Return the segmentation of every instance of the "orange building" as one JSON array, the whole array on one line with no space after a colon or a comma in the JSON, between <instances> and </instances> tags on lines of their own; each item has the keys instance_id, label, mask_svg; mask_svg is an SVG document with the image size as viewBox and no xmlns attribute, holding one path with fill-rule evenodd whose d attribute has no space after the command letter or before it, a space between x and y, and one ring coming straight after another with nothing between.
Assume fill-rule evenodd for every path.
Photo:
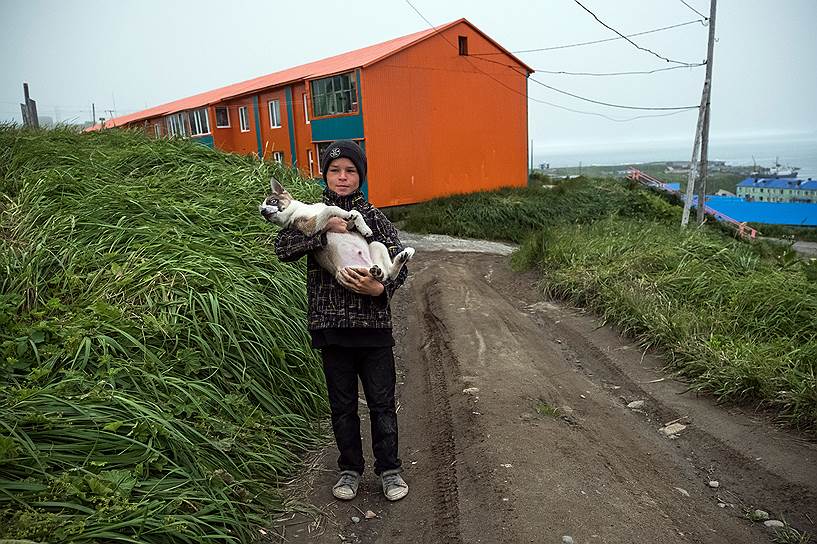
<instances>
[{"instance_id":1,"label":"orange building","mask_svg":"<svg viewBox=\"0 0 817 544\"><path fill-rule=\"evenodd\" d=\"M527 184L527 78L534 71L465 19L449 24L317 61L105 121L105 128L116 126L141 126L156 136L189 136L222 150L257 155L297 167L306 175L320 178L319 155L329 142L341 138L355 140L365 148L369 160L368 197L376 207L410 204L441 196Z\"/></svg>"}]
</instances>

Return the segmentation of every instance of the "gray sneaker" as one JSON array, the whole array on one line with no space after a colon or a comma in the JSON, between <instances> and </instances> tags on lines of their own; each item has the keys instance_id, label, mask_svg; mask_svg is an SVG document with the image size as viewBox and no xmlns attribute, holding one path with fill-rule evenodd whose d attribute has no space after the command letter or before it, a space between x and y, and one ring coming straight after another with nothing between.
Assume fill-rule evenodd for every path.
<instances>
[{"instance_id":1,"label":"gray sneaker","mask_svg":"<svg viewBox=\"0 0 817 544\"><path fill-rule=\"evenodd\" d=\"M394 469L392 470L385 471L380 475L383 491L383 492L387 500L392 501L400 500L408 494L408 485L400 475L401 469Z\"/></svg>"},{"instance_id":2,"label":"gray sneaker","mask_svg":"<svg viewBox=\"0 0 817 544\"><path fill-rule=\"evenodd\" d=\"M339 479L332 489L332 493L337 499L346 500L350 500L355 498L357 493L361 477L360 473L350 470L342 471Z\"/></svg>"}]
</instances>

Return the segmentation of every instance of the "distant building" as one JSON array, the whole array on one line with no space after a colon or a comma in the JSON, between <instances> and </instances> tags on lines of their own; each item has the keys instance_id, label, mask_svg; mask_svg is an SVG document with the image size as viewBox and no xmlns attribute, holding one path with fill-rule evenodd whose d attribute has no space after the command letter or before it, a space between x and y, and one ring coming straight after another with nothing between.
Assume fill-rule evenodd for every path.
<instances>
[{"instance_id":1,"label":"distant building","mask_svg":"<svg viewBox=\"0 0 817 544\"><path fill-rule=\"evenodd\" d=\"M737 196L747 201L768 202L807 203L817 203L817 181L811 179L803 180L795 178L746 178L737 185Z\"/></svg>"},{"instance_id":2,"label":"distant building","mask_svg":"<svg viewBox=\"0 0 817 544\"><path fill-rule=\"evenodd\" d=\"M369 160L368 199L379 207L419 202L442 196L514 186L526 187L528 175L528 77L533 70L464 18L445 25L192 96L104 122L104 127L140 127L152 136L192 137L207 145L235 153L252 154L296 167L305 175L320 178L320 154L334 139L353 139L365 148Z\"/></svg>"},{"instance_id":3,"label":"distant building","mask_svg":"<svg viewBox=\"0 0 817 544\"><path fill-rule=\"evenodd\" d=\"M817 226L817 204L789 202L749 201L736 197L730 197L708 196L706 202L708 208L728 217L737 222L813 227Z\"/></svg>"},{"instance_id":4,"label":"distant building","mask_svg":"<svg viewBox=\"0 0 817 544\"><path fill-rule=\"evenodd\" d=\"M720 189L714 194L717 196L721 196L736 197L735 193L733 193L724 189Z\"/></svg>"}]
</instances>

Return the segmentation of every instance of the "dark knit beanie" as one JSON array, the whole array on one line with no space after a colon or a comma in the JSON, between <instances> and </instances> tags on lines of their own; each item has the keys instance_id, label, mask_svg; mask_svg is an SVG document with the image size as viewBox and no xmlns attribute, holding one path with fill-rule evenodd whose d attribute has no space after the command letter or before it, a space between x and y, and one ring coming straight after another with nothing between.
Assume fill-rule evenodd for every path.
<instances>
[{"instance_id":1,"label":"dark knit beanie","mask_svg":"<svg viewBox=\"0 0 817 544\"><path fill-rule=\"evenodd\" d=\"M326 181L327 171L331 161L343 157L347 158L352 161L356 168L360 177L360 186L362 187L366 180L367 176L367 159L364 151L358 144L350 140L337 140L329 145L325 150L321 158L321 169L324 181Z\"/></svg>"}]
</instances>

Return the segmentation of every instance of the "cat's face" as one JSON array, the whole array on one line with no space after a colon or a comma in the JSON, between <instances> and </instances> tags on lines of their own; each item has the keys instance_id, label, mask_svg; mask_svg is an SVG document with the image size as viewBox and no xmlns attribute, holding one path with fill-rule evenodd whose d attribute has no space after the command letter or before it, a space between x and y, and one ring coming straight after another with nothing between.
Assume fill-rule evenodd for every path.
<instances>
[{"instance_id":1,"label":"cat's face","mask_svg":"<svg viewBox=\"0 0 817 544\"><path fill-rule=\"evenodd\" d=\"M259 207L259 210L267 221L277 222L277 214L284 211L292 201L292 197L280 183L273 177L271 180L271 186L272 192Z\"/></svg>"}]
</instances>

